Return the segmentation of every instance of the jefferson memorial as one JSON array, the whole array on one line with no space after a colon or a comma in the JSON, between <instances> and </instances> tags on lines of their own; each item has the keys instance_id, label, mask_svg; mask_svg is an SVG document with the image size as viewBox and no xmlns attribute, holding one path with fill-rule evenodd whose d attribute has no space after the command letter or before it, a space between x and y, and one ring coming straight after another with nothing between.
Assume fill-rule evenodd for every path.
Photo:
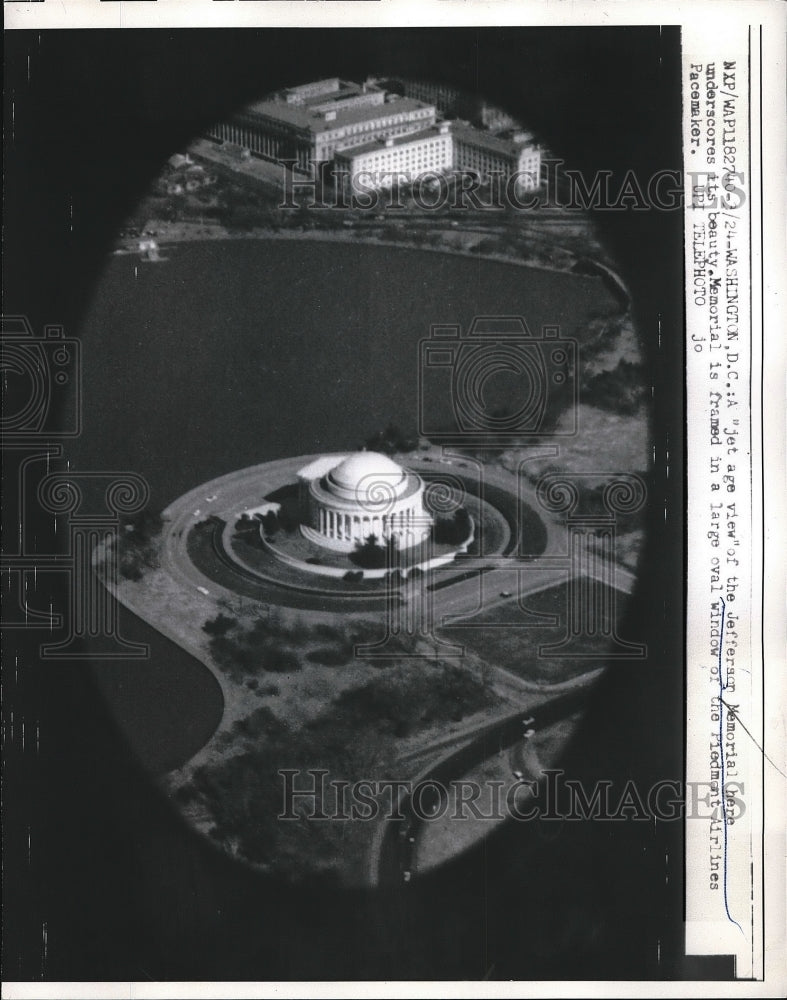
<instances>
[{"instance_id":1,"label":"jefferson memorial","mask_svg":"<svg viewBox=\"0 0 787 1000\"><path fill-rule=\"evenodd\" d=\"M351 552L360 544L364 544L372 534L380 545L394 539L400 550L421 544L431 534L432 518L424 506L424 483L419 475L400 466L383 454L363 451L345 455L322 456L298 471L303 517L301 531L306 538L335 552Z\"/></svg>"}]
</instances>

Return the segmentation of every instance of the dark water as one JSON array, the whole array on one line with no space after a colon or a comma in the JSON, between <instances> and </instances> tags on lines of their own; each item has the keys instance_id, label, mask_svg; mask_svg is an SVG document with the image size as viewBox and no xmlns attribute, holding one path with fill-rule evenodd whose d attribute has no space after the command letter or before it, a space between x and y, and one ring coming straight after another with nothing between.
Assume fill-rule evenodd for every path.
<instances>
[{"instance_id":1,"label":"dark water","mask_svg":"<svg viewBox=\"0 0 787 1000\"><path fill-rule=\"evenodd\" d=\"M79 336L83 342L84 432L69 450L72 468L136 472L148 479L152 507L158 509L199 483L238 468L286 456L356 447L392 421L407 429L418 427L419 341L428 337L431 323L456 323L466 330L475 315L522 315L535 333L544 324L557 324L571 337L588 314L611 308L613 301L599 280L413 250L319 242L248 240L183 245L168 250L168 261L152 265L127 256L112 259ZM100 685L135 752L157 771L182 764L213 731L221 715L221 701L215 681L192 658L128 615L134 632L147 631L154 657L149 665L106 664L99 671ZM170 704L189 706L171 718Z\"/></svg>"},{"instance_id":2,"label":"dark water","mask_svg":"<svg viewBox=\"0 0 787 1000\"><path fill-rule=\"evenodd\" d=\"M632 824L511 825L434 875L400 889L366 892L292 890L234 864L187 828L147 781L137 762L159 770L186 758L216 722L216 688L183 663L170 670L178 654L150 628L136 621L132 637L151 643L152 660L148 670L117 669L102 685L134 753L124 764L98 770L95 794L66 808L84 811L81 850L93 852L93 870L106 880L93 896L112 918L91 953L91 973L106 966L105 978L276 979L655 977L675 975L681 925L679 831ZM532 326L559 322L570 336L585 315L611 305L601 282L434 254L393 249L285 242L192 245L175 248L163 265L140 264L129 257L112 261L84 327L84 434L70 451L73 468L141 472L150 482L153 506L160 507L201 481L247 465L293 454L354 447L389 421L412 424L417 400L418 344L432 323L468 323L474 314L523 314ZM590 702L583 728L565 758L573 773L618 780L632 774L663 778L665 762L654 751L675 720L664 713L678 689L648 666L615 668ZM97 924L93 911L83 919L63 914L59 940L68 941L67 927ZM49 960L79 977L72 954L65 951ZM85 754L101 753L100 731L84 734ZM88 696L74 703L87 714Z\"/></svg>"},{"instance_id":3,"label":"dark water","mask_svg":"<svg viewBox=\"0 0 787 1000\"><path fill-rule=\"evenodd\" d=\"M119 632L125 640L149 645L151 658L142 660L97 661L93 673L98 689L108 705L122 738L145 769L159 775L182 765L210 739L221 720L224 704L220 686L209 670L177 644L160 634L135 615L122 608L119 617Z\"/></svg>"},{"instance_id":4,"label":"dark water","mask_svg":"<svg viewBox=\"0 0 787 1000\"><path fill-rule=\"evenodd\" d=\"M113 259L80 335L84 344L84 430L73 459L85 468L131 469L147 477L155 503L161 506L202 481L243 466L296 454L355 447L390 421L416 427L420 340L429 336L430 323L460 323L465 330L475 314L522 314L535 332L544 324L559 324L569 336L589 313L610 309L614 302L599 280L407 249L281 240L192 244L172 248L166 263L141 263L130 257Z\"/></svg>"}]
</instances>

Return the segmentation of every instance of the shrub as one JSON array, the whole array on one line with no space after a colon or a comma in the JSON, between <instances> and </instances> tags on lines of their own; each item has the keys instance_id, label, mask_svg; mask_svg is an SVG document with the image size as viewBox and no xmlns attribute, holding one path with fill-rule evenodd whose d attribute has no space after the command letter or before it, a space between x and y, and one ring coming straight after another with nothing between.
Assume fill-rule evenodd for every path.
<instances>
[{"instance_id":1,"label":"shrub","mask_svg":"<svg viewBox=\"0 0 787 1000\"><path fill-rule=\"evenodd\" d=\"M470 516L466 508L462 507L455 511L453 515L436 517L434 524L434 541L438 543L456 545L466 540L470 531Z\"/></svg>"},{"instance_id":2,"label":"shrub","mask_svg":"<svg viewBox=\"0 0 787 1000\"><path fill-rule=\"evenodd\" d=\"M263 667L266 671L280 673L287 673L296 672L301 669L301 664L297 656L291 651L285 649L273 648L266 651L263 658Z\"/></svg>"},{"instance_id":3,"label":"shrub","mask_svg":"<svg viewBox=\"0 0 787 1000\"><path fill-rule=\"evenodd\" d=\"M277 515L274 511L268 511L262 518L262 524L266 534L274 537L279 527L279 521Z\"/></svg>"},{"instance_id":4,"label":"shrub","mask_svg":"<svg viewBox=\"0 0 787 1000\"><path fill-rule=\"evenodd\" d=\"M220 612L216 618L207 620L202 627L206 633L212 636L223 636L232 628L237 624L237 620L227 616Z\"/></svg>"},{"instance_id":5,"label":"shrub","mask_svg":"<svg viewBox=\"0 0 787 1000\"><path fill-rule=\"evenodd\" d=\"M249 649L225 634L213 636L210 642L210 649L214 658L219 665L227 669L230 674L240 680L244 671L251 670L255 666L254 657Z\"/></svg>"},{"instance_id":6,"label":"shrub","mask_svg":"<svg viewBox=\"0 0 787 1000\"><path fill-rule=\"evenodd\" d=\"M391 455L400 452L409 452L415 450L418 444L417 435L413 432L405 432L391 422L384 430L377 432L366 440L365 447L369 450Z\"/></svg>"},{"instance_id":7,"label":"shrub","mask_svg":"<svg viewBox=\"0 0 787 1000\"><path fill-rule=\"evenodd\" d=\"M257 533L259 528L259 522L245 513L236 521L234 531L239 534Z\"/></svg>"},{"instance_id":8,"label":"shrub","mask_svg":"<svg viewBox=\"0 0 787 1000\"><path fill-rule=\"evenodd\" d=\"M160 513L145 509L140 512L123 518L122 523L124 530L125 539L150 540L161 532L163 525L163 520Z\"/></svg>"},{"instance_id":9,"label":"shrub","mask_svg":"<svg viewBox=\"0 0 787 1000\"><path fill-rule=\"evenodd\" d=\"M340 630L333 626L328 624L321 623L314 626L312 631L315 636L327 640L338 640L341 638L341 634Z\"/></svg>"},{"instance_id":10,"label":"shrub","mask_svg":"<svg viewBox=\"0 0 787 1000\"><path fill-rule=\"evenodd\" d=\"M406 669L378 676L362 686L343 692L334 702L335 714L329 717L331 728L335 727L337 715L340 727L345 726L350 730L367 727L402 737L435 722L448 721L459 721L467 715L494 704L495 696L484 679L461 667L447 663L431 668Z\"/></svg>"},{"instance_id":11,"label":"shrub","mask_svg":"<svg viewBox=\"0 0 787 1000\"><path fill-rule=\"evenodd\" d=\"M363 543L357 542L355 551L350 556L353 562L368 569L383 568L386 564L386 547L382 545L378 544L377 538L374 534L370 534Z\"/></svg>"},{"instance_id":12,"label":"shrub","mask_svg":"<svg viewBox=\"0 0 787 1000\"><path fill-rule=\"evenodd\" d=\"M349 653L345 648L331 647L321 647L309 652L306 657L309 662L316 663L327 666L340 666L345 664L349 657Z\"/></svg>"},{"instance_id":13,"label":"shrub","mask_svg":"<svg viewBox=\"0 0 787 1000\"><path fill-rule=\"evenodd\" d=\"M259 638L279 639L288 637L290 634L289 630L278 622L269 618L257 618L254 623L250 631L250 641Z\"/></svg>"},{"instance_id":14,"label":"shrub","mask_svg":"<svg viewBox=\"0 0 787 1000\"><path fill-rule=\"evenodd\" d=\"M641 406L646 393L643 367L626 361L621 361L615 369L600 372L584 380L583 389L583 399L596 407L617 413L629 415L635 413Z\"/></svg>"},{"instance_id":15,"label":"shrub","mask_svg":"<svg viewBox=\"0 0 787 1000\"><path fill-rule=\"evenodd\" d=\"M161 514L146 509L136 514L125 517L121 522L121 528L117 535L118 571L123 578L135 581L140 580L147 569L157 568L159 564L157 540L162 531L163 521Z\"/></svg>"}]
</instances>

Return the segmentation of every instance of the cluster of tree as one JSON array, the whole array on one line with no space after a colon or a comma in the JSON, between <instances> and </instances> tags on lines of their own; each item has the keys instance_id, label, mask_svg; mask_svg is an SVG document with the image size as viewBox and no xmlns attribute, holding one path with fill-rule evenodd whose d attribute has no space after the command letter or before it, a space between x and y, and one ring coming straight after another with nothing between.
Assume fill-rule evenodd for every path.
<instances>
[{"instance_id":1,"label":"cluster of tree","mask_svg":"<svg viewBox=\"0 0 787 1000\"><path fill-rule=\"evenodd\" d=\"M335 722L348 727L368 727L376 733L388 733L398 737L407 736L435 722L458 721L495 703L496 699L487 675L479 675L459 665L443 662L433 666L423 664L390 670L375 677L364 685L342 692L334 703L333 712L320 723L326 728Z\"/></svg>"},{"instance_id":2,"label":"cluster of tree","mask_svg":"<svg viewBox=\"0 0 787 1000\"><path fill-rule=\"evenodd\" d=\"M280 530L290 534L298 528L300 521L292 505L288 506L283 505L278 512L270 510L264 515L256 514L252 516L244 513L235 523L235 532L249 542L253 542L254 536L259 537L259 530L261 525L266 538L273 539Z\"/></svg>"},{"instance_id":3,"label":"cluster of tree","mask_svg":"<svg viewBox=\"0 0 787 1000\"><path fill-rule=\"evenodd\" d=\"M216 841L237 842L242 857L254 864L265 864L276 852L278 822L276 818L281 809L281 787L276 787L275 770L271 765L268 741L274 744L285 737L284 726L267 706L262 706L249 716L235 723L231 731L223 734L220 742L226 746L249 745L247 750L227 757L217 765L202 765L194 770L191 780L181 787L176 794L177 801L186 806L197 803L214 819L214 825L210 832Z\"/></svg>"},{"instance_id":4,"label":"cluster of tree","mask_svg":"<svg viewBox=\"0 0 787 1000\"><path fill-rule=\"evenodd\" d=\"M614 367L617 353L622 358L626 343L637 344L631 315L628 310L616 310L592 316L581 330L581 359L585 368L592 373L600 369L602 356L606 356L608 360L604 367Z\"/></svg>"},{"instance_id":5,"label":"cluster of tree","mask_svg":"<svg viewBox=\"0 0 787 1000\"><path fill-rule=\"evenodd\" d=\"M220 742L233 753L196 768L190 781L176 794L180 802L213 817L212 837L236 855L269 871L284 871L290 878L302 875L313 881L316 873L344 870L349 862L347 832L342 823L281 823L277 819L282 807L282 782L278 770L284 761L295 770L306 771L317 760L332 773L349 777L387 775L397 739L436 723L460 720L497 702L488 677L451 663L425 664L403 664L374 676L367 684L339 694L316 718L294 730L264 705L220 736ZM309 799L303 807L333 815L338 810L331 784L326 782L326 799ZM325 639L343 638L334 630L320 633ZM318 629L331 629L328 625L305 630L314 639Z\"/></svg>"},{"instance_id":6,"label":"cluster of tree","mask_svg":"<svg viewBox=\"0 0 787 1000\"><path fill-rule=\"evenodd\" d=\"M385 429L376 432L365 441L365 449L390 455L397 453L411 452L418 447L418 438L417 433L404 431L398 426L390 422Z\"/></svg>"},{"instance_id":7,"label":"cluster of tree","mask_svg":"<svg viewBox=\"0 0 787 1000\"><path fill-rule=\"evenodd\" d=\"M215 618L206 620L203 626L203 631L212 636L219 636L226 635L226 633L237 625L237 620L220 612Z\"/></svg>"},{"instance_id":8,"label":"cluster of tree","mask_svg":"<svg viewBox=\"0 0 787 1000\"><path fill-rule=\"evenodd\" d=\"M310 640L320 640L321 644L306 655L306 659L310 662L332 667L344 665L353 657L355 646L361 642L368 642L374 630L366 626L358 626L349 632L326 624L318 624L311 629L308 636Z\"/></svg>"},{"instance_id":9,"label":"cluster of tree","mask_svg":"<svg viewBox=\"0 0 787 1000\"><path fill-rule=\"evenodd\" d=\"M157 568L159 564L159 538L164 524L160 514L146 509L136 514L122 519L117 538L116 546L119 573L123 578L131 580L140 580L147 570Z\"/></svg>"},{"instance_id":10,"label":"cluster of tree","mask_svg":"<svg viewBox=\"0 0 787 1000\"><path fill-rule=\"evenodd\" d=\"M500 240L494 237L485 237L476 245L476 250L483 255L496 253L500 253L504 248Z\"/></svg>"},{"instance_id":11,"label":"cluster of tree","mask_svg":"<svg viewBox=\"0 0 787 1000\"><path fill-rule=\"evenodd\" d=\"M457 545L467 540L471 529L471 518L466 508L460 507L450 515L437 515L434 520L433 537L435 542L439 544Z\"/></svg>"},{"instance_id":12,"label":"cluster of tree","mask_svg":"<svg viewBox=\"0 0 787 1000\"><path fill-rule=\"evenodd\" d=\"M236 520L234 529L235 535L241 538L247 543L251 545L258 544L260 539L260 531L261 519L257 517L251 517L248 513L244 513Z\"/></svg>"},{"instance_id":13,"label":"cluster of tree","mask_svg":"<svg viewBox=\"0 0 787 1000\"><path fill-rule=\"evenodd\" d=\"M193 805L212 818L211 837L233 854L269 872L280 872L290 879L307 878L312 886L320 877L330 879L332 872L345 871L350 861L346 825L341 823L282 823L277 817L282 813L282 762L303 773L317 761L335 774L365 774L367 729L360 733L337 729L327 738L323 727L291 729L266 706L262 706L235 724L221 741L234 751L222 759L195 768L190 781L178 791L177 798L185 806ZM318 791L314 800L295 800L294 809L307 808L315 814L335 815L339 808L331 782L325 782L326 798L322 799Z\"/></svg>"},{"instance_id":14,"label":"cluster of tree","mask_svg":"<svg viewBox=\"0 0 787 1000\"><path fill-rule=\"evenodd\" d=\"M311 651L307 654L306 659L311 663L316 663L325 666L335 667L345 665L349 660L353 650L348 650L346 646L342 645L340 646L331 646L319 647Z\"/></svg>"},{"instance_id":15,"label":"cluster of tree","mask_svg":"<svg viewBox=\"0 0 787 1000\"><path fill-rule=\"evenodd\" d=\"M355 550L350 556L350 560L366 569L379 569L387 566L394 567L399 564L399 550L397 536L391 536L388 541L381 544L376 535L370 533L364 542L356 542Z\"/></svg>"},{"instance_id":16,"label":"cluster of tree","mask_svg":"<svg viewBox=\"0 0 787 1000\"><path fill-rule=\"evenodd\" d=\"M583 377L580 388L580 397L583 403L616 413L627 415L635 413L641 408L647 397L646 373L643 366L623 360L614 368L599 372L593 375Z\"/></svg>"},{"instance_id":17,"label":"cluster of tree","mask_svg":"<svg viewBox=\"0 0 787 1000\"><path fill-rule=\"evenodd\" d=\"M209 648L214 659L235 681L243 681L250 674L267 672L272 673L294 673L301 669L300 659L286 641L282 641L282 630L262 620L257 621L251 628L243 629L237 619L220 613L217 617L204 622L203 629L210 637Z\"/></svg>"}]
</instances>

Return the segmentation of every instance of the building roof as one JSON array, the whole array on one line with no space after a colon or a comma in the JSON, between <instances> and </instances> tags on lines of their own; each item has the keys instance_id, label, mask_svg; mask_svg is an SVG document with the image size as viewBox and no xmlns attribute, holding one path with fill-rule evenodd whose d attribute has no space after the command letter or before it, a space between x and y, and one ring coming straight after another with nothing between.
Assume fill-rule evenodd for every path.
<instances>
[{"instance_id":1,"label":"building roof","mask_svg":"<svg viewBox=\"0 0 787 1000\"><path fill-rule=\"evenodd\" d=\"M386 148L403 146L437 137L442 134L440 124L418 131L395 136L388 139L374 140L350 147L337 152L336 156L350 158L368 153L382 150Z\"/></svg>"},{"instance_id":2,"label":"building roof","mask_svg":"<svg viewBox=\"0 0 787 1000\"><path fill-rule=\"evenodd\" d=\"M329 480L344 490L351 490L358 495L364 495L378 483L390 483L393 487L405 474L403 468L385 455L376 452L362 451L350 455L332 469L329 474Z\"/></svg>"},{"instance_id":3,"label":"building roof","mask_svg":"<svg viewBox=\"0 0 787 1000\"><path fill-rule=\"evenodd\" d=\"M331 454L320 456L296 472L300 481L309 481L320 478L327 474L348 456L345 454Z\"/></svg>"},{"instance_id":4,"label":"building roof","mask_svg":"<svg viewBox=\"0 0 787 1000\"><path fill-rule=\"evenodd\" d=\"M325 111L317 111L305 106L285 103L281 101L261 101L247 106L243 112L266 116L314 133L331 131L337 128L399 113L424 109L434 110L433 106L417 100L406 98L401 98L397 100L375 105L365 105L343 108L340 101L335 108L336 118L328 118Z\"/></svg>"},{"instance_id":5,"label":"building roof","mask_svg":"<svg viewBox=\"0 0 787 1000\"><path fill-rule=\"evenodd\" d=\"M515 142L509 139L504 139L470 125L466 125L458 122L452 122L451 131L456 140L485 149L491 152L503 155L517 157L528 144Z\"/></svg>"},{"instance_id":6,"label":"building roof","mask_svg":"<svg viewBox=\"0 0 787 1000\"><path fill-rule=\"evenodd\" d=\"M337 461L340 456L325 456L333 460L333 467L326 473L310 481L309 488L312 498L325 507L349 513L364 511L371 515L382 515L389 511L393 505L404 499L417 496L422 488L422 481L418 475L403 468L385 455L375 452L363 451L353 453ZM300 471L299 478L303 477L304 472L317 470L316 462Z\"/></svg>"},{"instance_id":7,"label":"building roof","mask_svg":"<svg viewBox=\"0 0 787 1000\"><path fill-rule=\"evenodd\" d=\"M339 80L337 87L329 91L302 98L300 102L290 102L303 107L310 108L315 106L328 105L335 101L337 108L342 107L342 102L347 99L367 95L379 95L384 93L382 89L373 85L364 85L349 81Z\"/></svg>"},{"instance_id":8,"label":"building roof","mask_svg":"<svg viewBox=\"0 0 787 1000\"><path fill-rule=\"evenodd\" d=\"M291 86L283 89L280 93L289 94L305 94L326 93L336 89L341 84L339 77L334 76Z\"/></svg>"}]
</instances>

